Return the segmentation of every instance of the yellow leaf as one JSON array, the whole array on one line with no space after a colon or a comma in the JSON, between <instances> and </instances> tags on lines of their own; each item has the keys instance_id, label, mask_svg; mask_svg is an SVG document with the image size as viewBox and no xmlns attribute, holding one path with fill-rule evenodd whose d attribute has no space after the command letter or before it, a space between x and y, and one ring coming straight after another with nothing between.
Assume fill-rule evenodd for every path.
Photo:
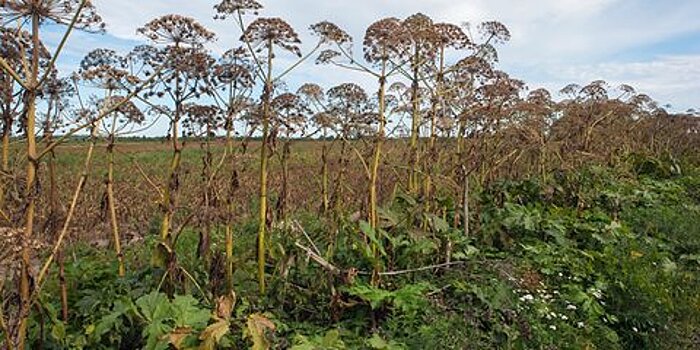
<instances>
[{"instance_id":1,"label":"yellow leaf","mask_svg":"<svg viewBox=\"0 0 700 350\"><path fill-rule=\"evenodd\" d=\"M218 298L217 302L216 313L218 318L227 320L230 319L232 312L236 302L236 295L232 290L229 295L224 295Z\"/></svg>"},{"instance_id":2,"label":"yellow leaf","mask_svg":"<svg viewBox=\"0 0 700 350\"><path fill-rule=\"evenodd\" d=\"M636 259L641 257L645 255L644 254L640 252L636 251L632 251L630 254L633 259Z\"/></svg>"},{"instance_id":3,"label":"yellow leaf","mask_svg":"<svg viewBox=\"0 0 700 350\"><path fill-rule=\"evenodd\" d=\"M189 335L190 335L192 330L191 327L177 327L173 331L169 333L168 338L170 343L175 349L180 350L182 349L181 345L183 340Z\"/></svg>"},{"instance_id":4,"label":"yellow leaf","mask_svg":"<svg viewBox=\"0 0 700 350\"><path fill-rule=\"evenodd\" d=\"M253 343L252 350L267 350L271 347L266 337L266 331L274 331L275 327L274 323L264 316L260 314L253 314L248 316L247 325L248 336L250 337Z\"/></svg>"},{"instance_id":5,"label":"yellow leaf","mask_svg":"<svg viewBox=\"0 0 700 350\"><path fill-rule=\"evenodd\" d=\"M217 344L221 339L229 330L229 321L222 319L215 323L208 326L201 334L199 339L202 340L199 349L202 350L214 350Z\"/></svg>"}]
</instances>

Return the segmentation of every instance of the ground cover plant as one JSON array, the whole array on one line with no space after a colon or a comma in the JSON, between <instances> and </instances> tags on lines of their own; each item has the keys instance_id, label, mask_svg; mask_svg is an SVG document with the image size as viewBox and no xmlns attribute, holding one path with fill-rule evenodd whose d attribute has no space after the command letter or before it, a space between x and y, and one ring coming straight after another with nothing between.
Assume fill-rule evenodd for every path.
<instances>
[{"instance_id":1,"label":"ground cover plant","mask_svg":"<svg viewBox=\"0 0 700 350\"><path fill-rule=\"evenodd\" d=\"M532 88L498 68L498 49L512 37L506 25L491 21L467 27L435 21L423 13L401 18L383 18L369 24L360 45L340 26L322 19L308 27L316 42L303 52L299 33L285 19L265 17L263 5L253 0L222 0L210 14L237 30L241 38L219 57L205 48L217 35L185 14L164 15L140 26L137 32L150 42L122 53L106 48L89 52L74 73L57 71L57 63L72 31L102 32L105 26L90 0L0 0L2 164L0 185L0 349L474 349L692 349L700 347L700 174L698 114L672 113L630 86L611 86L603 81L568 85L558 92ZM290 87L288 80L305 63L358 72L376 83L371 91L351 81L328 87L312 82ZM65 30L57 47L49 50L42 42L48 26ZM170 127L163 138L139 137L161 119Z\"/></svg>"}]
</instances>

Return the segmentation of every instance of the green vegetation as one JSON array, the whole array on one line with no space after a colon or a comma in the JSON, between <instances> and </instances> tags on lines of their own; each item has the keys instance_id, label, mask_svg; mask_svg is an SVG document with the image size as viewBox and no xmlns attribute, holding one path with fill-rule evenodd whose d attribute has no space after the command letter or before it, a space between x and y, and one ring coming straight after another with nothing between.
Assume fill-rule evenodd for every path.
<instances>
[{"instance_id":1,"label":"green vegetation","mask_svg":"<svg viewBox=\"0 0 700 350\"><path fill-rule=\"evenodd\" d=\"M442 198L446 208L441 216L421 212L413 196L399 195L380 211L380 225L375 231L365 222L354 223L343 220L333 237L327 233L332 224L311 215L295 214L299 227L280 228L270 231L269 290L263 298L256 293L255 223L239 225L236 233L235 294L225 294L221 256L211 271L205 271L193 251L198 236L193 232L184 232L177 244L179 262L187 274L181 276L179 294L169 298L159 290L159 272L148 262L158 242L155 232L144 242L127 247L127 277L118 279L115 258L100 250L82 245L73 246L66 255L80 257L66 260L66 276L70 284L69 304L73 312L68 323L59 320L60 301L44 297L31 323L32 347L85 349L144 348L149 349L186 348L244 348L250 346L301 349L366 349L600 348L695 349L700 333L700 176L696 173L661 176L656 169L642 168L643 174L594 167L574 172L562 172L547 180L499 181L474 194L474 202L481 214L471 218L475 229L472 237L465 237L449 224L453 216L452 198ZM384 272L378 285L371 284L372 270L377 262L371 248L377 245ZM452 242L451 263L444 261L445 242ZM57 294L57 284L46 287L45 296ZM213 246L222 246L225 238L215 234Z\"/></svg>"}]
</instances>

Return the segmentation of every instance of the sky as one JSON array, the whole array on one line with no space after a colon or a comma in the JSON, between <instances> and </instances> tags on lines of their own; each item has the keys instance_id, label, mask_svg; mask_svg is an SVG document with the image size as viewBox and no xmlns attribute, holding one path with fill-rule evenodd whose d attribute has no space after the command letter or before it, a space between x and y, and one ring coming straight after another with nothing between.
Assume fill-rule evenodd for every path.
<instances>
[{"instance_id":1,"label":"sky","mask_svg":"<svg viewBox=\"0 0 700 350\"><path fill-rule=\"evenodd\" d=\"M676 112L700 107L700 5L697 0L392 0L259 0L264 6L260 16L284 18L299 32L308 50L315 42L308 32L309 25L325 20L334 22L353 36L357 46L361 43L365 28L376 20L389 16L403 18L418 12L428 15L436 22L471 23L472 27L483 21L497 20L508 26L512 35L512 40L499 48L499 68L526 82L530 89L544 87L556 92L569 83L585 84L594 80L603 79L612 85L629 84ZM173 13L193 17L217 34L217 40L208 47L217 54L239 44L240 31L232 20L213 20L215 0L92 0L107 24L107 34L101 35L78 33L70 39L59 69L71 72L85 54L98 47L107 47L126 53L135 45L145 42L135 31L154 17ZM371 79L354 73L316 66L310 60L287 80L292 90L306 81L313 81L327 87L350 80L371 87ZM59 31L49 31L46 38L48 43L57 42L60 37ZM293 60L284 57L280 62L280 71ZM356 46L355 53L362 51Z\"/></svg>"}]
</instances>

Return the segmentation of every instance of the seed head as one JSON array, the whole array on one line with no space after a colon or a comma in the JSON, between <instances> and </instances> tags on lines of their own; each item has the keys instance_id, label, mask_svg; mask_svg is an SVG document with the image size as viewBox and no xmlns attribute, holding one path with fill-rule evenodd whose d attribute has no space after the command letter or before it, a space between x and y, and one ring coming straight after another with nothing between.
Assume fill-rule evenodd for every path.
<instances>
[{"instance_id":1,"label":"seed head","mask_svg":"<svg viewBox=\"0 0 700 350\"><path fill-rule=\"evenodd\" d=\"M496 43L503 43L509 41L511 37L510 31L508 29L505 25L499 22L495 21L488 21L482 23L479 27L482 37L488 41L490 40Z\"/></svg>"},{"instance_id":2,"label":"seed head","mask_svg":"<svg viewBox=\"0 0 700 350\"><path fill-rule=\"evenodd\" d=\"M326 112L319 112L312 116L311 121L316 125L321 128L332 129L337 125L338 119L336 115Z\"/></svg>"},{"instance_id":3,"label":"seed head","mask_svg":"<svg viewBox=\"0 0 700 350\"><path fill-rule=\"evenodd\" d=\"M258 18L247 27L240 40L249 43L259 51L267 48L267 44L270 43L283 49L291 52L300 57L301 57L301 50L299 46L301 42L298 35L288 23L279 18Z\"/></svg>"},{"instance_id":4,"label":"seed head","mask_svg":"<svg viewBox=\"0 0 700 350\"><path fill-rule=\"evenodd\" d=\"M468 47L472 44L468 37L464 32L461 27L453 24L447 23L438 23L434 25L433 29L435 33L438 44L443 47L451 47L455 49L463 49Z\"/></svg>"},{"instance_id":5,"label":"seed head","mask_svg":"<svg viewBox=\"0 0 700 350\"><path fill-rule=\"evenodd\" d=\"M122 96L113 96L101 100L99 104L101 109L105 110L117 105L120 105L114 112L120 117L119 121L124 124L142 124L145 120L145 114L131 101Z\"/></svg>"},{"instance_id":6,"label":"seed head","mask_svg":"<svg viewBox=\"0 0 700 350\"><path fill-rule=\"evenodd\" d=\"M92 51L81 61L78 75L83 81L87 82L96 87L111 90L121 89L130 84L138 83L138 78L131 76L127 70L127 60L112 50L106 49L97 49Z\"/></svg>"},{"instance_id":7,"label":"seed head","mask_svg":"<svg viewBox=\"0 0 700 350\"><path fill-rule=\"evenodd\" d=\"M13 18L25 20L29 20L34 14L38 15L40 23L51 22L63 25L68 25L72 20L78 10L82 0L0 0L0 18ZM79 14L75 23L75 28L86 31L95 32L100 32L104 31L105 25L101 18L97 13L96 9L90 0L87 0Z\"/></svg>"},{"instance_id":8,"label":"seed head","mask_svg":"<svg viewBox=\"0 0 700 350\"><path fill-rule=\"evenodd\" d=\"M261 4L254 0L224 0L213 7L218 13L213 17L216 19L226 19L228 16L239 13L243 14L249 11L256 15L257 15L259 10L263 8Z\"/></svg>"},{"instance_id":9,"label":"seed head","mask_svg":"<svg viewBox=\"0 0 700 350\"><path fill-rule=\"evenodd\" d=\"M403 51L404 46L408 43L409 38L404 26L402 26L401 21L395 18L385 18L372 24L367 28L363 42L365 59L369 62L374 63L385 61Z\"/></svg>"},{"instance_id":10,"label":"seed head","mask_svg":"<svg viewBox=\"0 0 700 350\"><path fill-rule=\"evenodd\" d=\"M327 21L323 21L313 25L310 28L313 34L319 37L323 43L334 43L340 45L352 44L352 39L350 35L346 32L336 25L332 23Z\"/></svg>"},{"instance_id":11,"label":"seed head","mask_svg":"<svg viewBox=\"0 0 700 350\"><path fill-rule=\"evenodd\" d=\"M306 83L300 87L297 91L298 95L311 101L322 101L324 98L324 92L322 87L316 84L312 83Z\"/></svg>"},{"instance_id":12,"label":"seed head","mask_svg":"<svg viewBox=\"0 0 700 350\"><path fill-rule=\"evenodd\" d=\"M189 136L198 136L204 133L210 136L217 130L224 126L225 119L221 109L216 106L210 105L202 105L192 103L184 106L184 110L185 118L183 122L184 129L188 130Z\"/></svg>"},{"instance_id":13,"label":"seed head","mask_svg":"<svg viewBox=\"0 0 700 350\"><path fill-rule=\"evenodd\" d=\"M192 18L178 15L170 14L152 20L143 27L138 29L137 32L143 35L155 44L196 46L200 46L215 39L215 34L207 29Z\"/></svg>"}]
</instances>

